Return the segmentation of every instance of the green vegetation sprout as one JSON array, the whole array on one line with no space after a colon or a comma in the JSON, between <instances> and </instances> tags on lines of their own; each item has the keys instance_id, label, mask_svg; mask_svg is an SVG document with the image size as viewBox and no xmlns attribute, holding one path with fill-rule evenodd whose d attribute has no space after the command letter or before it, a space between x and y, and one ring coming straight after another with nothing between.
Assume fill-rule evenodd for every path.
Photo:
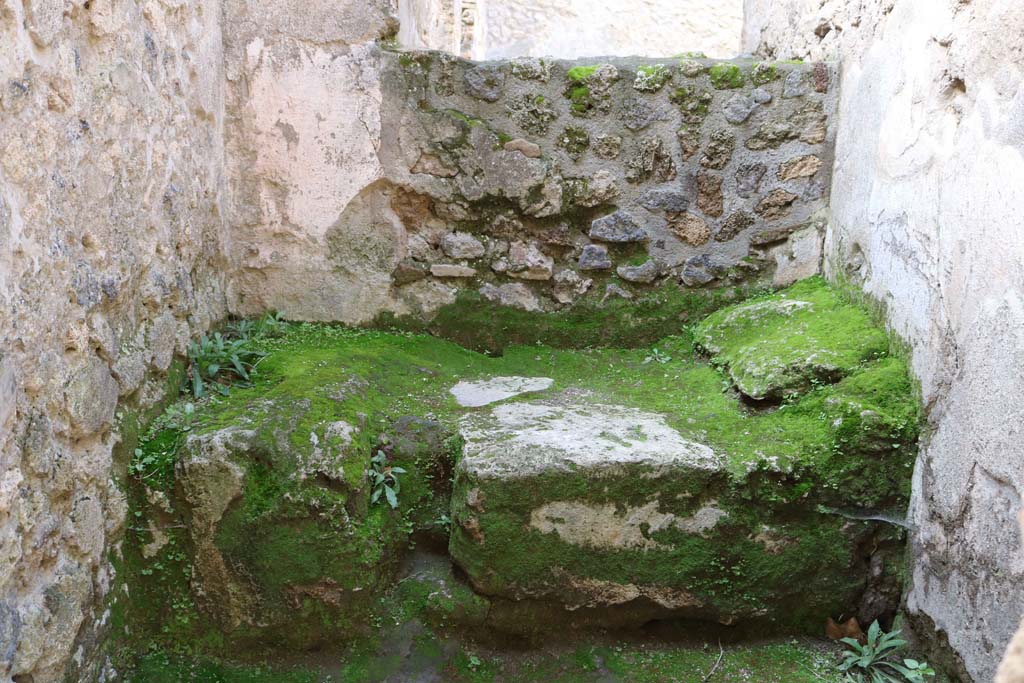
<instances>
[{"instance_id":1,"label":"green vegetation sprout","mask_svg":"<svg viewBox=\"0 0 1024 683\"><path fill-rule=\"evenodd\" d=\"M840 640L851 649L844 654L844 660L839 666L839 671L843 672L849 683L923 683L926 676L934 676L935 672L924 662L906 658L901 663L896 654L906 645L906 641L900 638L900 631L896 630L888 633L882 631L877 620L868 629L866 644L861 644L856 638L844 638Z\"/></svg>"},{"instance_id":2,"label":"green vegetation sprout","mask_svg":"<svg viewBox=\"0 0 1024 683\"><path fill-rule=\"evenodd\" d=\"M371 466L369 472L369 476L372 485L371 504L376 504L383 495L392 509L397 509L399 504L398 497L401 487L398 475L407 473L405 469L387 465L387 455L379 449L371 459Z\"/></svg>"},{"instance_id":3,"label":"green vegetation sprout","mask_svg":"<svg viewBox=\"0 0 1024 683\"><path fill-rule=\"evenodd\" d=\"M224 334L218 332L190 342L188 349L190 385L193 396L198 399L204 396L209 385L223 395L228 393L230 386L238 385L245 386L250 385L256 364L266 355L255 348L256 342L261 339L280 336L288 326L278 313L268 313L259 319L235 321L226 327Z\"/></svg>"}]
</instances>

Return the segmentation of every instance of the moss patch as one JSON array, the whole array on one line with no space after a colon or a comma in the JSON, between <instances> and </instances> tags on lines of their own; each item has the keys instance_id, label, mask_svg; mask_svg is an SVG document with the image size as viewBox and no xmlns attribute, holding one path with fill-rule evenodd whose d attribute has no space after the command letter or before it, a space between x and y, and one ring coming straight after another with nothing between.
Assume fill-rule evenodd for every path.
<instances>
[{"instance_id":1,"label":"moss patch","mask_svg":"<svg viewBox=\"0 0 1024 683\"><path fill-rule=\"evenodd\" d=\"M711 93L691 86L686 86L675 89L669 96L670 102L677 105L682 113L684 122L692 125L699 124L705 119L709 112L710 105L713 99Z\"/></svg>"},{"instance_id":2,"label":"moss patch","mask_svg":"<svg viewBox=\"0 0 1024 683\"><path fill-rule=\"evenodd\" d=\"M757 85L764 85L778 78L778 71L775 64L765 62L761 62L754 66L750 73L751 82Z\"/></svg>"},{"instance_id":3,"label":"moss patch","mask_svg":"<svg viewBox=\"0 0 1024 683\"><path fill-rule=\"evenodd\" d=\"M721 90L726 89L734 89L743 87L746 79L742 70L739 66L732 64L719 63L711 66L708 72L709 77L714 88Z\"/></svg>"},{"instance_id":4,"label":"moss patch","mask_svg":"<svg viewBox=\"0 0 1024 683\"><path fill-rule=\"evenodd\" d=\"M562 312L530 312L508 307L498 307L473 292L462 292L455 303L441 308L429 324L413 318L396 318L389 314L382 315L375 323L377 327L429 333L458 343L468 348L500 355L509 345L540 344L560 348L616 347L623 348L648 346L665 337L681 333L686 327L721 307L746 298L752 291L745 288L722 288L714 290L684 290L675 285L669 284L628 301L615 298L602 303L595 296L582 301Z\"/></svg>"},{"instance_id":5,"label":"moss patch","mask_svg":"<svg viewBox=\"0 0 1024 683\"><path fill-rule=\"evenodd\" d=\"M576 82L580 82L584 81L595 73L600 66L601 65L591 65L587 66L578 66L570 68L566 73L566 76L569 81Z\"/></svg>"},{"instance_id":6,"label":"moss patch","mask_svg":"<svg viewBox=\"0 0 1024 683\"><path fill-rule=\"evenodd\" d=\"M780 398L804 391L816 383L838 379L849 374L863 363L886 356L889 346L886 334L873 324L867 312L845 300L819 278L810 278L783 292L758 298L708 317L698 328L696 334L698 343L711 353L715 363L726 367L734 383L741 392L755 399Z\"/></svg>"}]
</instances>

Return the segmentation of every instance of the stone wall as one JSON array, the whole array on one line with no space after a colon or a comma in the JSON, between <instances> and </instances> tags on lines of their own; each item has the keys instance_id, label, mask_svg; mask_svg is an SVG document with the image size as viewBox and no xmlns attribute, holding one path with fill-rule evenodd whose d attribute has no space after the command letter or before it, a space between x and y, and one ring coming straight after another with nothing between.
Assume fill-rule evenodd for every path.
<instances>
[{"instance_id":1,"label":"stone wall","mask_svg":"<svg viewBox=\"0 0 1024 683\"><path fill-rule=\"evenodd\" d=\"M125 502L117 481L126 463L116 455L130 443L134 415L162 399L165 374L191 337L225 314L222 281L225 202L220 14L217 1L1 0L0 5L0 499L0 678L39 683L60 680L70 660L73 671L89 665L95 631L103 622L101 606L116 577L106 558L115 554L125 521Z\"/></svg>"},{"instance_id":2,"label":"stone wall","mask_svg":"<svg viewBox=\"0 0 1024 683\"><path fill-rule=\"evenodd\" d=\"M776 58L843 59L831 220L825 247L832 277L852 279L885 308L890 326L910 344L932 428L918 462L911 513L914 526L912 584L906 606L925 628L933 624L962 660L962 666L974 681L989 681L1024 609L1024 565L1015 518L1024 484L1024 453L1018 433L1021 413L1017 400L1024 374L1024 228L1019 215L1024 189L1016 180L1024 176L1024 84L1021 55L1024 50L1024 5L1000 0L866 0L862 2L803 0L747 0L746 48Z\"/></svg>"},{"instance_id":3,"label":"stone wall","mask_svg":"<svg viewBox=\"0 0 1024 683\"><path fill-rule=\"evenodd\" d=\"M661 283L677 282L687 289L755 281L784 284L819 271L821 212L826 204L832 150L828 125L834 106L831 69L825 64L720 63L698 58L577 63L526 58L509 62L472 63L439 53L392 53L363 45L338 55L316 44L269 47L261 41L259 54L246 50L248 97L238 108L242 125L233 134L246 153L234 156L237 186L246 198L236 203L233 308L244 315L277 308L290 318L367 322L382 312L427 317L465 291L478 292L484 299L529 310L558 310L583 297L633 296ZM279 57L276 50L296 50L302 59ZM303 98L288 97L302 83Z\"/></svg>"}]
</instances>

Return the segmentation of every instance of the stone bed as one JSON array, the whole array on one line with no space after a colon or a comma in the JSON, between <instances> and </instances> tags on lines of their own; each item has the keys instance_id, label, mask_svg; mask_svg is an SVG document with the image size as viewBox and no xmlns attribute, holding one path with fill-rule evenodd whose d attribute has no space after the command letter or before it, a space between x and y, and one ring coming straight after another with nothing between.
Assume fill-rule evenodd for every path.
<instances>
[{"instance_id":1,"label":"stone bed","mask_svg":"<svg viewBox=\"0 0 1024 683\"><path fill-rule=\"evenodd\" d=\"M917 406L903 360L889 355L888 339L865 314L815 278L722 310L652 348L575 350L519 345L492 359L433 337L294 324L282 339L271 340L255 386L203 402L193 418L162 417L139 453L160 465L133 488L132 503L142 520L125 555L131 600L119 607L136 634L168 643L187 641L214 655L269 647L285 651L332 647L358 640L401 578L410 540L447 551L471 585L446 607L445 628L534 636L566 627L640 626L654 619L694 619L743 632L817 632L825 618L857 615L867 621L895 610L900 590L901 527L867 519L905 505L917 431ZM397 509L371 504L366 469L375 451L405 470ZM185 626L168 634L163 625L184 615Z\"/></svg>"}]
</instances>

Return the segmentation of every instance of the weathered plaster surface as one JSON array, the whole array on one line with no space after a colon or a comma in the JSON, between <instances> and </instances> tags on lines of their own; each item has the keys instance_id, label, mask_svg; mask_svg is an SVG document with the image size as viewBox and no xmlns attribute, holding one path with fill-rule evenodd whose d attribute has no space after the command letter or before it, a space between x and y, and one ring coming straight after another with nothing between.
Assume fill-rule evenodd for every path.
<instances>
[{"instance_id":1,"label":"weathered plaster surface","mask_svg":"<svg viewBox=\"0 0 1024 683\"><path fill-rule=\"evenodd\" d=\"M462 0L398 0L398 17L400 26L397 38L400 45L407 49L434 49L460 55L462 32Z\"/></svg>"},{"instance_id":2,"label":"weathered plaster surface","mask_svg":"<svg viewBox=\"0 0 1024 683\"><path fill-rule=\"evenodd\" d=\"M732 58L738 54L742 20L742 0L727 0L708 2L701 0L616 0L601 2L589 0L488 0L481 3L480 27L473 54L476 59L492 59L522 56L553 56L565 58L609 55L663 57L690 51L701 51L718 58Z\"/></svg>"},{"instance_id":3,"label":"weathered plaster surface","mask_svg":"<svg viewBox=\"0 0 1024 683\"><path fill-rule=\"evenodd\" d=\"M402 242L401 228L380 209L382 195L373 182L383 175L377 152L381 143L380 90L380 57L372 41L397 28L388 3L307 3L299 13L288 3L271 0L225 2L225 21L234 28L224 39L230 124L226 135L231 162L233 245L231 259L236 273L230 289L237 313L255 313L274 306L297 318L314 318L327 306L338 312L338 319L354 323L385 307L388 280L379 276L373 264L398 262L392 253ZM353 257L339 264L329 262L328 232L340 227L352 244ZM337 277L316 277L327 271L335 271Z\"/></svg>"},{"instance_id":4,"label":"weathered plaster surface","mask_svg":"<svg viewBox=\"0 0 1024 683\"><path fill-rule=\"evenodd\" d=\"M116 581L107 553L116 553L125 523L125 501L116 482L126 463L114 455L130 410L147 408L163 396L161 377L191 337L224 315L221 254L226 208L222 136L223 104L220 7L217 1L5 0L0 1L0 679L26 681L88 680L97 632L102 632L102 604Z\"/></svg>"},{"instance_id":5,"label":"weathered plaster surface","mask_svg":"<svg viewBox=\"0 0 1024 683\"><path fill-rule=\"evenodd\" d=\"M1024 176L1024 39L1024 5L1008 0L927 0L846 2L790 0L748 0L744 48L779 58L842 58L841 101L826 257L833 277L849 277L883 305L890 325L912 346L914 370L921 381L932 430L919 458L911 511L913 523L913 585L906 599L910 612L929 617L944 634L974 681L989 681L1024 609L1024 565L1015 518L1024 482L1020 395L1024 373L1024 232L1019 210L1024 190L1016 180Z\"/></svg>"}]
</instances>

